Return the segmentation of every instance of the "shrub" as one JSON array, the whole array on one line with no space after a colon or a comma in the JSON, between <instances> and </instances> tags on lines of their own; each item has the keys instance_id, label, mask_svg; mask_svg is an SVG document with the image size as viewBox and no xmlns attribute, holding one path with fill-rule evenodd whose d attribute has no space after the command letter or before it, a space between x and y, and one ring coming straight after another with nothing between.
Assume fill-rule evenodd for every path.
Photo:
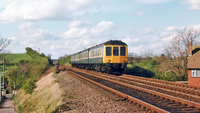
<instances>
[{"instance_id":1,"label":"shrub","mask_svg":"<svg viewBox=\"0 0 200 113\"><path fill-rule=\"evenodd\" d=\"M28 47L26 49L27 52L26 53L33 59L31 60L20 60L18 65L8 71L7 76L8 81L9 85L9 86L13 87L13 80L15 83L15 89L20 89L20 88L24 89L25 93L32 93L32 92L35 87L35 83L40 77L49 67L49 58L44 55L45 54L40 54Z\"/></svg>"},{"instance_id":2,"label":"shrub","mask_svg":"<svg viewBox=\"0 0 200 113\"><path fill-rule=\"evenodd\" d=\"M35 82L36 81L30 79L26 80L25 85L24 83L22 88L24 89L24 90L27 95L27 93L31 94L36 86L35 83Z\"/></svg>"},{"instance_id":3,"label":"shrub","mask_svg":"<svg viewBox=\"0 0 200 113\"><path fill-rule=\"evenodd\" d=\"M125 69L125 73L128 74L134 75L137 76L147 77L151 78L149 77L154 77L155 75L153 72L147 69L134 65L131 67L130 65L129 67Z\"/></svg>"},{"instance_id":4,"label":"shrub","mask_svg":"<svg viewBox=\"0 0 200 113\"><path fill-rule=\"evenodd\" d=\"M71 56L69 56L65 57L59 58L59 64L63 65L64 64L70 65L71 63Z\"/></svg>"}]
</instances>

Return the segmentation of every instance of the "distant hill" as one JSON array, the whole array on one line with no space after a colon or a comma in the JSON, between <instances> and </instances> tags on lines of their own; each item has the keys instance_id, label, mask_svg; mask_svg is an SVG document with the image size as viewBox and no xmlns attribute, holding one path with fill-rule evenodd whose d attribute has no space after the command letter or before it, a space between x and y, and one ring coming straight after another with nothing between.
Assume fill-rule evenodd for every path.
<instances>
[{"instance_id":1,"label":"distant hill","mask_svg":"<svg viewBox=\"0 0 200 113\"><path fill-rule=\"evenodd\" d=\"M18 63L20 60L24 59L27 60L31 60L31 58L28 54L24 53L15 54L11 53L12 54L4 54L5 57L3 57L11 62L9 63L16 63L14 62Z\"/></svg>"},{"instance_id":2,"label":"distant hill","mask_svg":"<svg viewBox=\"0 0 200 113\"><path fill-rule=\"evenodd\" d=\"M17 65L19 61L23 59L26 60L31 60L31 58L28 54L24 53L18 53L14 54L16 53L13 53L9 54L0 54L0 60L2 61L4 57L6 61L7 61L6 66L5 68L8 69L15 65L16 63ZM0 69L2 66L3 65L0 65Z\"/></svg>"}]
</instances>

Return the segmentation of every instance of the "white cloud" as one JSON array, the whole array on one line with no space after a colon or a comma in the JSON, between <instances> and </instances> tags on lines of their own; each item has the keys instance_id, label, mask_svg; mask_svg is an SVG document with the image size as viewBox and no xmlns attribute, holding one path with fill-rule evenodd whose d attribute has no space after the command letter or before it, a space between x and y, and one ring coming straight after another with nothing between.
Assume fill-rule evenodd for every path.
<instances>
[{"instance_id":1,"label":"white cloud","mask_svg":"<svg viewBox=\"0 0 200 113\"><path fill-rule=\"evenodd\" d=\"M56 45L52 45L50 48L50 50L54 50L64 48L62 46Z\"/></svg>"},{"instance_id":2,"label":"white cloud","mask_svg":"<svg viewBox=\"0 0 200 113\"><path fill-rule=\"evenodd\" d=\"M188 29L191 28L193 28L199 31L200 31L200 24L196 25L193 25L188 27Z\"/></svg>"},{"instance_id":3,"label":"white cloud","mask_svg":"<svg viewBox=\"0 0 200 113\"><path fill-rule=\"evenodd\" d=\"M110 39L110 37L109 37L111 33L110 30L116 25L112 22L104 21L100 21L95 27L85 29L87 28L82 29L77 27L71 28L65 32L64 32L62 36L66 39L65 45L69 48L73 48L71 50L77 51L75 50L79 49L80 50L84 48L87 48L94 45L94 44L98 44ZM82 23L84 23L83 21ZM70 24L71 26L71 23Z\"/></svg>"},{"instance_id":4,"label":"white cloud","mask_svg":"<svg viewBox=\"0 0 200 113\"><path fill-rule=\"evenodd\" d=\"M160 37L166 37L172 34L170 33L172 32L165 31L160 33Z\"/></svg>"},{"instance_id":5,"label":"white cloud","mask_svg":"<svg viewBox=\"0 0 200 113\"><path fill-rule=\"evenodd\" d=\"M35 23L29 22L25 23L24 23L19 26L18 27L19 30L21 30L34 29L38 27L39 26Z\"/></svg>"},{"instance_id":6,"label":"white cloud","mask_svg":"<svg viewBox=\"0 0 200 113\"><path fill-rule=\"evenodd\" d=\"M149 49L153 49L151 50L155 49L160 48L164 45L161 43L154 43L149 45Z\"/></svg>"},{"instance_id":7,"label":"white cloud","mask_svg":"<svg viewBox=\"0 0 200 113\"><path fill-rule=\"evenodd\" d=\"M143 11L139 11L138 13L137 11L137 15L142 16L144 15L144 12Z\"/></svg>"},{"instance_id":8,"label":"white cloud","mask_svg":"<svg viewBox=\"0 0 200 113\"><path fill-rule=\"evenodd\" d=\"M21 41L20 44L25 45L29 44L28 43L27 41Z\"/></svg>"},{"instance_id":9,"label":"white cloud","mask_svg":"<svg viewBox=\"0 0 200 113\"><path fill-rule=\"evenodd\" d=\"M5 6L6 6L16 1L17 0L0 0L0 8L5 8Z\"/></svg>"},{"instance_id":10,"label":"white cloud","mask_svg":"<svg viewBox=\"0 0 200 113\"><path fill-rule=\"evenodd\" d=\"M174 1L172 0L137 0L142 3L153 4L160 3Z\"/></svg>"},{"instance_id":11,"label":"white cloud","mask_svg":"<svg viewBox=\"0 0 200 113\"><path fill-rule=\"evenodd\" d=\"M75 38L84 36L87 32L87 29L81 29L75 28L71 28L63 34L63 37L68 38Z\"/></svg>"},{"instance_id":12,"label":"white cloud","mask_svg":"<svg viewBox=\"0 0 200 113\"><path fill-rule=\"evenodd\" d=\"M143 49L147 47L142 44L141 44L137 46L128 46L128 50L130 54L132 52L139 55L140 54L142 54L140 53L146 49Z\"/></svg>"},{"instance_id":13,"label":"white cloud","mask_svg":"<svg viewBox=\"0 0 200 113\"><path fill-rule=\"evenodd\" d=\"M181 3L184 4L190 5L191 6L187 9L190 10L200 10L200 0L186 0L183 2Z\"/></svg>"},{"instance_id":14,"label":"white cloud","mask_svg":"<svg viewBox=\"0 0 200 113\"><path fill-rule=\"evenodd\" d=\"M153 32L154 30L148 27L146 27L142 32L142 34L147 34Z\"/></svg>"},{"instance_id":15,"label":"white cloud","mask_svg":"<svg viewBox=\"0 0 200 113\"><path fill-rule=\"evenodd\" d=\"M89 21L85 22L84 22L80 20L74 20L76 21L72 21L69 25L70 29L71 28L77 27L90 24L90 22Z\"/></svg>"},{"instance_id":16,"label":"white cloud","mask_svg":"<svg viewBox=\"0 0 200 113\"><path fill-rule=\"evenodd\" d=\"M176 34L173 34L169 36L163 38L162 42L165 44L169 43L173 38L175 35Z\"/></svg>"},{"instance_id":17,"label":"white cloud","mask_svg":"<svg viewBox=\"0 0 200 113\"><path fill-rule=\"evenodd\" d=\"M115 26L116 25L112 22L106 21L101 21L98 25L91 29L91 33L95 35L98 35L105 32L107 30Z\"/></svg>"},{"instance_id":18,"label":"white cloud","mask_svg":"<svg viewBox=\"0 0 200 113\"><path fill-rule=\"evenodd\" d=\"M5 21L12 22L24 20L32 20L51 19L69 19L71 18L73 14L84 11L83 10L83 8L87 8L88 4L89 6L91 2L91 0L50 0L47 1L47 0L24 0L21 1L19 0L16 1L11 3L12 4L7 5L4 11L0 13L0 19Z\"/></svg>"},{"instance_id":19,"label":"white cloud","mask_svg":"<svg viewBox=\"0 0 200 113\"><path fill-rule=\"evenodd\" d=\"M50 43L50 41L49 40L45 40L41 42L43 43L42 44L46 45Z\"/></svg>"},{"instance_id":20,"label":"white cloud","mask_svg":"<svg viewBox=\"0 0 200 113\"><path fill-rule=\"evenodd\" d=\"M41 49L40 51L46 53L44 54L48 54L51 53L53 58L55 58L61 56L65 54L71 54L79 51L85 49L83 48L88 48L97 44L99 44L108 40L110 40L110 37L113 33L109 31L116 25L112 22L104 21L102 21L97 24L93 26L91 26L87 28L74 27L70 28L64 32L50 32L49 30L42 28L35 22L27 22L22 24L18 26L19 34L13 37L8 38L13 40L9 48L7 48L11 50L17 52L20 50L24 50L24 48L29 47L33 48L34 49L40 47ZM100 33L99 31L93 32L96 30L100 30ZM84 23L86 22L81 22Z\"/></svg>"},{"instance_id":21,"label":"white cloud","mask_svg":"<svg viewBox=\"0 0 200 113\"><path fill-rule=\"evenodd\" d=\"M128 44L128 45L132 45L132 44L140 41L140 38L136 38L132 36L128 35L126 37L122 38L122 41Z\"/></svg>"},{"instance_id":22,"label":"white cloud","mask_svg":"<svg viewBox=\"0 0 200 113\"><path fill-rule=\"evenodd\" d=\"M18 26L19 31L20 29L20 34L17 35L13 37L8 38L12 40L13 40L11 44L16 45L22 44L19 46L26 48L24 47L30 46L28 47L40 46L47 45L51 41L55 41L57 37L54 33L52 33L47 30L39 28L39 27L36 23L26 22L28 23L24 23ZM17 49L16 47L15 49Z\"/></svg>"},{"instance_id":23,"label":"white cloud","mask_svg":"<svg viewBox=\"0 0 200 113\"><path fill-rule=\"evenodd\" d=\"M165 29L169 32L165 32L168 33L170 33L170 31L174 31L185 30L183 29L188 30L192 28L197 29L195 30L200 31L200 24L196 24L198 25L191 25L186 27L182 27L170 26ZM163 35L164 35L164 34L163 33Z\"/></svg>"},{"instance_id":24,"label":"white cloud","mask_svg":"<svg viewBox=\"0 0 200 113\"><path fill-rule=\"evenodd\" d=\"M10 36L12 37L8 37L7 39L13 41L17 40L16 39L16 36Z\"/></svg>"},{"instance_id":25,"label":"white cloud","mask_svg":"<svg viewBox=\"0 0 200 113\"><path fill-rule=\"evenodd\" d=\"M84 40L83 43L84 45L88 45L89 43L89 41L88 40Z\"/></svg>"},{"instance_id":26,"label":"white cloud","mask_svg":"<svg viewBox=\"0 0 200 113\"><path fill-rule=\"evenodd\" d=\"M173 38L174 37L179 33L176 31L181 30L185 31L186 29L186 31L192 28L194 28L194 29L198 31L196 32L200 32L200 24L197 25L193 25L186 27L182 27L170 26L166 28L166 31L164 31L161 33L160 34L161 39L162 38L161 42L164 44L166 44L170 42Z\"/></svg>"},{"instance_id":27,"label":"white cloud","mask_svg":"<svg viewBox=\"0 0 200 113\"><path fill-rule=\"evenodd\" d=\"M172 31L183 30L184 28L185 27L180 27L170 26L165 29L168 31Z\"/></svg>"}]
</instances>

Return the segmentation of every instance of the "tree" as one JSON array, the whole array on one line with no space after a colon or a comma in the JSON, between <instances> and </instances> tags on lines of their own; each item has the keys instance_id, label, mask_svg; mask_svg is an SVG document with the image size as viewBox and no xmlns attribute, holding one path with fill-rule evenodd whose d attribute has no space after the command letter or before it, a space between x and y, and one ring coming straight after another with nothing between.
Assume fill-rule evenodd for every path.
<instances>
[{"instance_id":1,"label":"tree","mask_svg":"<svg viewBox=\"0 0 200 113\"><path fill-rule=\"evenodd\" d=\"M131 53L128 53L128 63L132 64L133 66L133 60L134 60L132 51Z\"/></svg>"},{"instance_id":2,"label":"tree","mask_svg":"<svg viewBox=\"0 0 200 113\"><path fill-rule=\"evenodd\" d=\"M1 51L7 47L10 43L10 41L6 39L1 36L0 37L0 51Z\"/></svg>"},{"instance_id":3,"label":"tree","mask_svg":"<svg viewBox=\"0 0 200 113\"><path fill-rule=\"evenodd\" d=\"M186 80L187 78L187 68L188 58L187 60L188 54L188 50L189 42L192 42L193 45L196 45L200 43L197 40L198 37L200 33L199 33L197 29L193 28L189 28L191 29L186 29L179 31L178 31L177 35L174 36L172 40L171 40L169 45L164 48L164 52L166 56L164 61L165 61L166 72L168 70L170 70L176 74L177 76L181 78L181 80Z\"/></svg>"},{"instance_id":4,"label":"tree","mask_svg":"<svg viewBox=\"0 0 200 113\"><path fill-rule=\"evenodd\" d=\"M150 61L154 56L154 54L152 50L151 49L147 49L146 51L142 53L142 56L146 59L144 60Z\"/></svg>"},{"instance_id":5,"label":"tree","mask_svg":"<svg viewBox=\"0 0 200 113\"><path fill-rule=\"evenodd\" d=\"M144 59L140 56L139 56L136 54L132 52L128 53L128 63L129 63L133 65L134 63L138 63L142 61L140 60Z\"/></svg>"}]
</instances>

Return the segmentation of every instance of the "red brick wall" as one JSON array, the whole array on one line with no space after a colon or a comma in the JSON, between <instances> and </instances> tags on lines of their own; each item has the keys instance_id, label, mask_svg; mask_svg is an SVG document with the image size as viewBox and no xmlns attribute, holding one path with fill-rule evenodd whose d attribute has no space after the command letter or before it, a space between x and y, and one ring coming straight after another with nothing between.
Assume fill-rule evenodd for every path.
<instances>
[{"instance_id":1,"label":"red brick wall","mask_svg":"<svg viewBox=\"0 0 200 113\"><path fill-rule=\"evenodd\" d=\"M192 70L188 70L188 84L191 85L200 86L200 77L192 77Z\"/></svg>"}]
</instances>

